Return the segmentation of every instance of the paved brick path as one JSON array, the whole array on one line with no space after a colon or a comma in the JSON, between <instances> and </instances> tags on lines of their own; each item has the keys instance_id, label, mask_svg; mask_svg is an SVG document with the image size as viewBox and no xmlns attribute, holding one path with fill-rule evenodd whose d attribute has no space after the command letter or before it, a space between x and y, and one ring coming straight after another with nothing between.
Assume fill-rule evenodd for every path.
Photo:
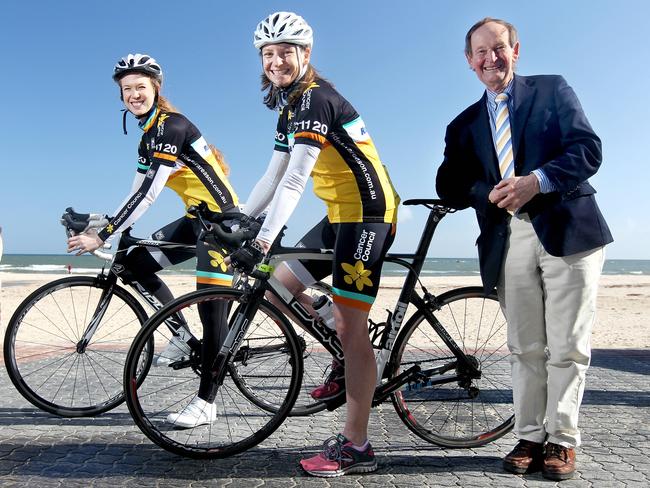
<instances>
[{"instance_id":1,"label":"paved brick path","mask_svg":"<svg viewBox=\"0 0 650 488\"><path fill-rule=\"evenodd\" d=\"M545 480L538 474L522 477L506 474L501 470L501 459L516 442L511 434L485 447L468 450L449 450L427 445L404 427L389 403L374 411L371 421L371 438L380 462L380 470L370 475L345 477L332 480L316 479L305 476L296 465L301 456L315 452L321 443L341 421L341 411L317 414L307 418L291 418L266 442L243 455L223 460L199 461L177 457L150 443L133 424L125 406L96 418L80 419L62 419L36 410L15 391L3 367L0 372L0 486L61 487L79 486L106 487L136 486L185 487L221 486L244 487L344 486L387 487L550 487L556 484ZM650 481L650 349L617 351L595 350L582 410L583 445L578 454L579 472L575 479L557 484L563 486L596 487L624 486L648 488Z\"/></svg>"}]
</instances>

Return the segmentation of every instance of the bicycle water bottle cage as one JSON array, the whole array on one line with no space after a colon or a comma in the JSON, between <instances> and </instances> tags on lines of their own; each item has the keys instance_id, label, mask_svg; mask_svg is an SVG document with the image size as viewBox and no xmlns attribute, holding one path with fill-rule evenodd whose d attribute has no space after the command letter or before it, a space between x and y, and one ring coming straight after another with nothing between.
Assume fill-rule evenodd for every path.
<instances>
[{"instance_id":1,"label":"bicycle water bottle cage","mask_svg":"<svg viewBox=\"0 0 650 488\"><path fill-rule=\"evenodd\" d=\"M368 321L369 322L368 331L371 344L374 349L382 349L384 346L382 341L384 330L388 327L391 322L392 316L392 311L386 310L388 315L386 321L377 323L373 321L369 318Z\"/></svg>"}]
</instances>

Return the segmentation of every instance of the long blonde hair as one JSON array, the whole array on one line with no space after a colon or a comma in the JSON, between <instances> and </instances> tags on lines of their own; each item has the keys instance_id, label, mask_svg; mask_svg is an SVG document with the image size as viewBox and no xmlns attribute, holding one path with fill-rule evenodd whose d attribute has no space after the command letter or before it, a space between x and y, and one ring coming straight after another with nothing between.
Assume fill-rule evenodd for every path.
<instances>
[{"instance_id":1,"label":"long blonde hair","mask_svg":"<svg viewBox=\"0 0 650 488\"><path fill-rule=\"evenodd\" d=\"M161 112L172 113L181 113L168 99L161 94L161 90L162 88L160 82L154 78L145 74L151 81L153 87L154 87L157 97L157 105ZM215 146L209 143L209 147L217 162L225 175L228 176L230 172L230 168L226 162L223 153ZM121 89L121 83L117 82L120 88L120 98L123 102L123 97Z\"/></svg>"},{"instance_id":2,"label":"long blonde hair","mask_svg":"<svg viewBox=\"0 0 650 488\"><path fill-rule=\"evenodd\" d=\"M180 113L180 111L165 97L160 93L162 88L160 82L153 77L149 77L156 92L158 100L157 104L159 108L162 112L173 113Z\"/></svg>"},{"instance_id":3,"label":"long blonde hair","mask_svg":"<svg viewBox=\"0 0 650 488\"><path fill-rule=\"evenodd\" d=\"M230 168L226 162L223 154L217 147L212 144L208 144L209 147L216 160L223 172L225 176L228 176L230 172Z\"/></svg>"},{"instance_id":4,"label":"long blonde hair","mask_svg":"<svg viewBox=\"0 0 650 488\"><path fill-rule=\"evenodd\" d=\"M156 94L157 104L161 111L171 113L180 113L180 111L165 97L161 94L161 85L159 81L145 73L141 73L142 75L147 77L151 82ZM121 83L122 79L121 77L118 81L118 86L120 93L120 99L123 103L124 100Z\"/></svg>"},{"instance_id":5,"label":"long blonde hair","mask_svg":"<svg viewBox=\"0 0 650 488\"><path fill-rule=\"evenodd\" d=\"M287 99L289 106L296 102L314 81L317 78L322 78L314 67L310 63L301 79L292 90ZM269 108L275 108L270 106L268 102L271 102L277 98L279 93L282 89L274 85L264 72L261 73L261 91L268 91L264 98L265 102Z\"/></svg>"}]
</instances>

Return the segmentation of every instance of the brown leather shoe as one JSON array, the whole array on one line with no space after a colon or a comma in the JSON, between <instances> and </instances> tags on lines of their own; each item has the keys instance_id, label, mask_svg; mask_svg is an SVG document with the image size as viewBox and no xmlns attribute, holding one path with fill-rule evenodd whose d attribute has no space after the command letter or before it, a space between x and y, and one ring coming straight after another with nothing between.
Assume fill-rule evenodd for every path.
<instances>
[{"instance_id":1,"label":"brown leather shoe","mask_svg":"<svg viewBox=\"0 0 650 488\"><path fill-rule=\"evenodd\" d=\"M565 480L573 477L575 470L575 449L569 448L553 443L547 443L545 456L542 469L542 473L543 477L552 480Z\"/></svg>"},{"instance_id":2,"label":"brown leather shoe","mask_svg":"<svg viewBox=\"0 0 650 488\"><path fill-rule=\"evenodd\" d=\"M513 449L504 459L503 466L506 471L517 474L522 474L535 472L541 470L544 457L544 453L543 444L525 440L520 440Z\"/></svg>"}]
</instances>

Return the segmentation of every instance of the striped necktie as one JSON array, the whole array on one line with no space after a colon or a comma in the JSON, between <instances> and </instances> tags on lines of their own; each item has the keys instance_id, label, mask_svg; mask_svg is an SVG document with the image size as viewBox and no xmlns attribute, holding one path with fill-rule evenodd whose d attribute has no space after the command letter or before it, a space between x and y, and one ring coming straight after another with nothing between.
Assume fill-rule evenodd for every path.
<instances>
[{"instance_id":1,"label":"striped necktie","mask_svg":"<svg viewBox=\"0 0 650 488\"><path fill-rule=\"evenodd\" d=\"M514 176L514 164L509 117L508 103L508 94L502 93L496 96L495 100L497 104L495 124L496 134L496 150L498 158L500 173L503 179L509 178Z\"/></svg>"}]
</instances>

